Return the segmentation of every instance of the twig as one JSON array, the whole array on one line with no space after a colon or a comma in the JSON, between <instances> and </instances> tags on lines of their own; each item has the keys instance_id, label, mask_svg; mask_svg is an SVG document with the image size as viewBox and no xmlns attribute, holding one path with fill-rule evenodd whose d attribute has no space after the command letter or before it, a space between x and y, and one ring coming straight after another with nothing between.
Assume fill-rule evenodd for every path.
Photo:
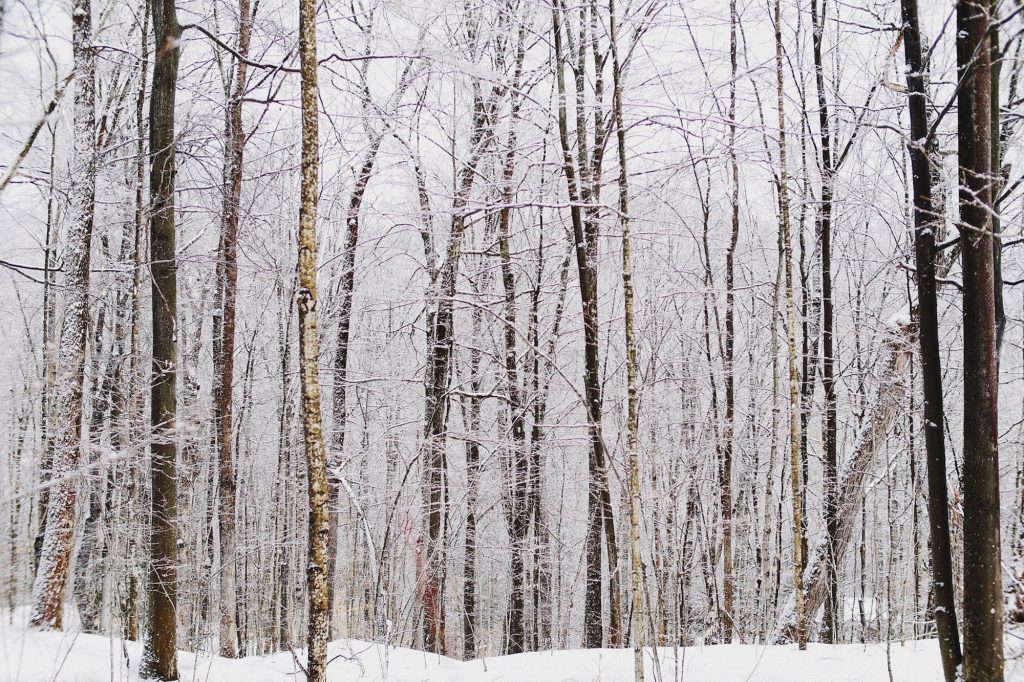
<instances>
[{"instance_id":1,"label":"twig","mask_svg":"<svg viewBox=\"0 0 1024 682\"><path fill-rule=\"evenodd\" d=\"M64 78L55 89L53 97L44 111L43 115L35 125L30 135L15 160L9 168L0 185L0 193L8 186L16 174L21 164L27 156L42 128L56 108L63 96L68 85L74 77L74 70Z\"/></svg>"}]
</instances>

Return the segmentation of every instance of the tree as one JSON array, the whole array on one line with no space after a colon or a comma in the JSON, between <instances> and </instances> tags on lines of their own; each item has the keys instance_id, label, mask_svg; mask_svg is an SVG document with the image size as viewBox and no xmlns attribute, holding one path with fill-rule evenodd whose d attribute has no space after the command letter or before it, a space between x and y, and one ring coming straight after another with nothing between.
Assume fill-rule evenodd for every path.
<instances>
[{"instance_id":1,"label":"tree","mask_svg":"<svg viewBox=\"0 0 1024 682\"><path fill-rule=\"evenodd\" d=\"M961 0L957 3L958 131L960 230L962 253L964 301L964 453L963 457L964 539L964 672L967 682L1003 679L1003 604L1000 556L998 443L998 374L994 276L992 165L992 120L990 28L991 4L988 0Z\"/></svg>"},{"instance_id":2,"label":"tree","mask_svg":"<svg viewBox=\"0 0 1024 682\"><path fill-rule=\"evenodd\" d=\"M331 517L328 557L328 588L330 592L331 616L333 624L333 597L335 568L337 561L338 515L340 503L339 469L344 465L343 458L348 410L347 402L348 390L347 379L349 362L353 296L355 292L356 255L360 231L360 216L367 188L373 175L380 147L390 129L387 121L383 121L376 131L364 117L369 146L355 172L355 184L350 195L345 220L346 232L341 269L340 302L336 335L336 350L334 359L332 408L333 430L330 441L329 473L329 509ZM361 106L365 117L377 107L372 100L368 71L370 60L366 59L360 66L359 76ZM415 60L409 60L404 68L393 98L393 107L399 106L414 74ZM372 38L372 9L367 24L361 27L368 44Z\"/></svg>"},{"instance_id":3,"label":"tree","mask_svg":"<svg viewBox=\"0 0 1024 682\"><path fill-rule=\"evenodd\" d=\"M571 26L562 27L567 8L561 0L552 2L552 29L558 103L558 127L576 256L583 321L584 369L584 399L589 435L586 553L586 583L584 607L585 646L599 648L604 642L602 571L602 530L607 544L607 560L610 570L609 590L610 596L609 640L614 645L618 644L621 631L618 579L618 554L608 481L605 446L602 431L602 405L600 371L597 259L598 223L594 205L599 199L601 165L605 141L602 116L595 116L593 152L588 151L588 125L585 88L586 78L588 31L588 10L596 11L586 3L580 3L579 33L574 39ZM563 48L563 33L567 36L570 54L575 50L576 140L577 159L573 159L568 124L565 66L567 55ZM600 101L603 93L603 82L599 69L594 81L595 99Z\"/></svg>"},{"instance_id":4,"label":"tree","mask_svg":"<svg viewBox=\"0 0 1024 682\"><path fill-rule=\"evenodd\" d=\"M930 525L933 587L935 594L934 613L946 682L954 681L962 658L956 615L949 527L942 374L935 273L935 239L939 223L933 203L930 130L925 85L927 66L923 61L916 0L901 0L910 120L910 140L908 147L912 170L916 275L918 297L917 310L923 390L923 423L927 464L929 521Z\"/></svg>"},{"instance_id":5,"label":"tree","mask_svg":"<svg viewBox=\"0 0 1024 682\"><path fill-rule=\"evenodd\" d=\"M65 314L60 336L57 365L56 399L57 429L51 474L52 491L47 505L44 538L32 593L32 610L30 621L33 627L59 630L62 626L62 611L72 549L78 484L76 468L86 461L82 451L82 406L87 337L90 315L89 297L90 255L95 207L96 170L95 127L95 93L96 61L92 38L92 17L91 0L76 0L73 6L73 50L76 72L74 107L74 171L70 200L71 223L68 232L65 253Z\"/></svg>"},{"instance_id":6,"label":"tree","mask_svg":"<svg viewBox=\"0 0 1024 682\"><path fill-rule=\"evenodd\" d=\"M818 216L818 226L820 231L822 320L822 382L825 400L825 415L823 432L824 454L824 497L827 553L826 566L828 587L823 628L826 641L833 642L839 641L841 622L840 618L838 564L835 538L838 527L836 502L838 469L837 444L838 430L834 368L834 309L832 275L832 207L835 166L832 156L832 136L825 88L822 46L827 0L821 0L820 12L817 0L811 1L813 56L818 105L819 132L821 163L821 203Z\"/></svg>"},{"instance_id":7,"label":"tree","mask_svg":"<svg viewBox=\"0 0 1024 682\"><path fill-rule=\"evenodd\" d=\"M299 49L301 65L301 179L298 242L298 279L297 302L299 326L299 362L301 393L301 409L306 457L309 501L307 583L308 615L308 632L306 673L309 682L323 682L326 678L326 652L329 629L328 546L330 522L328 504L327 460L323 434L318 371L319 348L317 318L317 220L319 152L316 23L317 3L313 0L299 0Z\"/></svg>"},{"instance_id":8,"label":"tree","mask_svg":"<svg viewBox=\"0 0 1024 682\"><path fill-rule=\"evenodd\" d=\"M478 166L495 139L494 117L500 100L508 88L500 82L496 83L485 94L479 81L474 79L471 89L472 108L468 155L455 172L449 233L443 263L435 269L429 265L435 259L430 234L424 231L424 243L431 277L430 287L432 295L427 314L427 362L424 387L425 408L424 451L425 461L424 492L427 541L420 584L423 612L423 646L432 653L444 653L446 646L445 613L442 590L442 581L445 559L443 527L447 512L445 488L445 450L447 439L448 395L454 340L454 300L467 221L466 208L478 174ZM496 70L503 73L506 63L505 47L507 36L501 31L509 26L508 12L500 11L498 21L499 27L494 56ZM477 46L479 16L474 16L465 29L470 46Z\"/></svg>"},{"instance_id":9,"label":"tree","mask_svg":"<svg viewBox=\"0 0 1024 682\"><path fill-rule=\"evenodd\" d=\"M214 316L214 358L213 391L215 438L218 462L218 519L220 543L220 622L219 635L220 655L228 657L237 657L241 643L237 625L236 564L236 532L235 473L232 444L232 393L234 373L237 285L238 276L237 251L244 155L246 136L242 118L251 31L250 0L239 0L238 56L227 104L223 181L224 192L217 266L218 307Z\"/></svg>"},{"instance_id":10,"label":"tree","mask_svg":"<svg viewBox=\"0 0 1024 682\"><path fill-rule=\"evenodd\" d=\"M517 350L517 323L516 282L512 267L509 235L515 191L514 180L521 101L521 87L526 34L526 22L519 22L516 40L514 71L510 91L510 127L502 171L501 199L503 207L498 214L498 241L500 256L501 278L504 296L504 367L513 442L510 454L509 479L509 494L506 506L506 520L511 541L511 590L507 620L506 654L522 653L525 649L526 543L530 525L529 502L529 454L526 441L526 425L527 407L524 403L519 378L519 358Z\"/></svg>"},{"instance_id":11,"label":"tree","mask_svg":"<svg viewBox=\"0 0 1024 682\"><path fill-rule=\"evenodd\" d=\"M776 84L779 127L779 167L778 182L779 204L779 227L783 249L785 280L786 318L789 368L790 416L790 473L792 500L793 551L793 575L794 585L796 641L801 649L805 649L807 642L806 613L804 607L802 546L803 530L802 492L799 450L800 434L800 423L795 331L796 322L793 291L792 248L786 153L786 137L784 85L781 0L776 0L774 7Z\"/></svg>"},{"instance_id":12,"label":"tree","mask_svg":"<svg viewBox=\"0 0 1024 682\"><path fill-rule=\"evenodd\" d=\"M635 332L633 270L626 140L623 110L623 65L620 61L618 47L618 29L614 0L609 0L609 35L613 77L613 113L617 145L620 225L622 232L622 253L624 313L627 377L627 462L628 480L632 603L631 607L633 628L634 680L642 682L644 678L643 650L644 646L643 597L644 583L640 536L641 514L641 487L638 451L639 411L638 365ZM735 67L735 32L733 32L733 64ZM731 570L731 557L726 557L726 567ZM731 607L731 584L726 588ZM730 551L727 544L722 551ZM726 581L732 579L727 573Z\"/></svg>"},{"instance_id":13,"label":"tree","mask_svg":"<svg viewBox=\"0 0 1024 682\"><path fill-rule=\"evenodd\" d=\"M155 44L154 65L150 99L150 226L152 358L151 394L151 468L152 486L149 549L150 564L147 583L148 607L144 651L141 669L144 676L160 680L177 680L177 531L176 429L177 297L175 204L175 104L181 30L177 20L175 0L152 0L152 18Z\"/></svg>"},{"instance_id":14,"label":"tree","mask_svg":"<svg viewBox=\"0 0 1024 682\"><path fill-rule=\"evenodd\" d=\"M735 0L730 0L730 75L728 114L729 138L729 169L731 185L731 226L729 243L726 254L726 273L725 350L725 430L719 474L720 500L722 519L723 591L723 605L724 617L722 638L725 643L731 642L735 625L734 620L734 597L735 581L733 561L733 453L735 440L735 254L739 237L740 220L739 187L739 172L736 147L736 82L738 73L737 54L737 13Z\"/></svg>"}]
</instances>

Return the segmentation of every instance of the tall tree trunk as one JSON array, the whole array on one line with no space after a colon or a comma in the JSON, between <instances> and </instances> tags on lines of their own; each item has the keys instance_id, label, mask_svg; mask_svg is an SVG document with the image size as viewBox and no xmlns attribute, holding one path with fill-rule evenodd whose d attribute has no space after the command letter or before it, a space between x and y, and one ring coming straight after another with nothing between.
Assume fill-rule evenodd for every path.
<instances>
[{"instance_id":1,"label":"tall tree trunk","mask_svg":"<svg viewBox=\"0 0 1024 682\"><path fill-rule=\"evenodd\" d=\"M620 225L622 232L622 249L624 316L627 380L627 464L628 478L632 601L631 605L632 639L634 658L634 679L638 682L644 681L644 617L643 604L644 584L640 537L641 513L641 488L638 446L639 410L638 363L635 333L633 273L626 140L623 112L623 65L619 60L617 26L614 0L609 0L609 35L613 76L613 113L617 145ZM731 562L727 557L725 566L731 572ZM727 590L731 606L731 585ZM735 46L732 59L735 66Z\"/></svg>"},{"instance_id":2,"label":"tall tree trunk","mask_svg":"<svg viewBox=\"0 0 1024 682\"><path fill-rule=\"evenodd\" d=\"M333 377L332 416L333 422L330 442L329 469L328 473L330 528L328 547L328 565L329 617L332 631L335 627L333 615L338 533L338 517L340 505L340 487L336 470L342 466L347 416L347 375L351 329L352 305L355 283L356 251L359 233L361 202L372 173L377 150L382 138L371 140L370 148L359 169L355 187L350 197L346 225L347 229L342 262L339 314Z\"/></svg>"},{"instance_id":3,"label":"tall tree trunk","mask_svg":"<svg viewBox=\"0 0 1024 682\"><path fill-rule=\"evenodd\" d=\"M443 534L447 511L445 475L449 381L451 360L454 342L454 299L466 222L465 209L476 178L479 162L493 141L494 129L491 123L498 99L506 89L500 84L495 84L487 99L474 87L473 112L469 155L458 171L452 207L451 224L444 262L431 284L435 298L433 310L427 313L427 364L425 380L425 496L427 541L426 554L420 579L423 610L423 646L432 653L444 653L446 645L445 614L442 591L445 550ZM429 247L429 240L425 238L425 245Z\"/></svg>"},{"instance_id":4,"label":"tall tree trunk","mask_svg":"<svg viewBox=\"0 0 1024 682\"><path fill-rule=\"evenodd\" d=\"M317 215L319 153L316 24L317 3L313 0L299 0L300 35L302 144L301 165L301 189L298 240L298 283L297 302L299 322L299 352L302 417L307 467L309 501L307 582L308 608L307 679L311 682L323 682L326 678L326 654L329 624L328 557L329 525L327 463L322 424L318 366L319 350L317 320Z\"/></svg>"},{"instance_id":5,"label":"tall tree trunk","mask_svg":"<svg viewBox=\"0 0 1024 682\"><path fill-rule=\"evenodd\" d=\"M537 269L534 281L533 300L531 305L533 358L533 420L530 443L531 453L530 472L530 515L534 529L534 569L536 577L534 604L536 626L535 637L535 648L552 647L551 580L551 549L549 528L543 523L542 494L543 479L542 475L543 461L541 449L545 436L544 422L546 417L551 374L550 367L541 379L539 316L539 301L543 270L544 225L542 212L539 225ZM573 247L571 238L567 244L566 252L559 268L559 287L553 322L546 351L546 364L554 361L566 300Z\"/></svg>"},{"instance_id":6,"label":"tall tree trunk","mask_svg":"<svg viewBox=\"0 0 1024 682\"><path fill-rule=\"evenodd\" d=\"M932 197L932 172L929 155L927 97L925 86L926 65L923 60L918 18L917 0L901 0L910 120L910 141L908 145L912 172L918 301L917 305L924 404L923 419L927 465L932 581L934 596L934 614L945 678L949 682L953 682L962 659L956 615L950 542L942 376L935 275L935 234L939 224Z\"/></svg>"},{"instance_id":7,"label":"tall tree trunk","mask_svg":"<svg viewBox=\"0 0 1024 682\"><path fill-rule=\"evenodd\" d=\"M735 579L733 567L733 504L732 481L733 452L735 436L735 255L738 241L740 222L739 191L739 175L736 148L736 121L737 37L736 0L730 0L730 79L728 119L729 159L731 182L731 227L729 244L726 256L726 289L724 377L725 381L725 430L719 470L719 489L722 520L723 587L723 620L722 639L725 644L732 641L734 629L734 597Z\"/></svg>"},{"instance_id":8,"label":"tall tree trunk","mask_svg":"<svg viewBox=\"0 0 1024 682\"><path fill-rule=\"evenodd\" d=\"M104 484L106 465L98 455L101 450L104 426L113 398L116 365L122 354L118 346L122 306L118 305L114 311L115 321L110 350L105 350L104 345L108 301L101 297L92 336L91 359L89 374L92 378L91 406L85 441L88 452L83 454L80 463L89 473L79 493L87 499L86 513L76 558L73 590L79 614L81 632L96 633L101 631L101 614L104 590L102 572L97 570L102 565L106 550L101 526L105 517L105 499ZM100 240L102 257L106 260L109 256L105 234ZM117 437L112 433L112 448L117 450ZM108 356L104 367L104 355Z\"/></svg>"},{"instance_id":9,"label":"tall tree trunk","mask_svg":"<svg viewBox=\"0 0 1024 682\"><path fill-rule=\"evenodd\" d=\"M831 147L832 138L825 90L822 46L827 0L821 0L820 14L818 0L811 0L813 54L818 107L821 166L821 201L818 216L820 236L822 299L822 383L825 401L825 414L823 434L824 454L824 500L827 550L826 554L827 590L823 628L823 640L829 642L839 642L840 628L838 565L835 537L838 529L836 501L838 465L837 456L837 435L838 429L834 369L833 319L834 315L831 258L831 227L834 168Z\"/></svg>"},{"instance_id":10,"label":"tall tree trunk","mask_svg":"<svg viewBox=\"0 0 1024 682\"><path fill-rule=\"evenodd\" d=\"M218 309L215 313L214 326L215 345L213 382L214 414L218 462L218 517L220 548L220 571L219 648L221 656L232 658L238 655L241 644L237 618L238 603L236 583L236 488L232 441L232 397L236 320L237 279L237 246L243 173L245 134L242 117L251 30L250 0L239 0L239 32L235 76L227 107L224 171L223 178L224 193L218 261Z\"/></svg>"},{"instance_id":11,"label":"tall tree trunk","mask_svg":"<svg viewBox=\"0 0 1024 682\"><path fill-rule=\"evenodd\" d=\"M280 411L278 423L278 454L276 487L282 510L277 516L275 527L277 542L276 562L277 598L275 605L277 612L276 622L272 626L277 645L281 650L291 646L290 629L292 606L289 566L291 561L289 547L293 526L288 511L293 488L289 485L291 477L293 436L292 357L292 302L295 281L293 279L283 294L283 314L278 329L281 385L280 390ZM279 283L279 291L284 288L284 283Z\"/></svg>"},{"instance_id":12,"label":"tall tree trunk","mask_svg":"<svg viewBox=\"0 0 1024 682\"><path fill-rule=\"evenodd\" d=\"M510 128L502 172L502 208L498 215L498 243L500 254L500 267L504 298L504 323L503 328L505 381L511 420L512 444L510 462L509 498L506 508L507 523L511 542L511 584L507 620L506 654L522 653L525 649L526 543L530 525L529 506L529 455L526 439L526 412L519 380L519 358L517 346L517 320L516 283L512 268L510 244L511 205L515 197L514 177L517 148L517 127L521 100L519 91L525 54L525 24L520 24L517 42L515 67L510 94Z\"/></svg>"},{"instance_id":13,"label":"tall tree trunk","mask_svg":"<svg viewBox=\"0 0 1024 682\"><path fill-rule=\"evenodd\" d=\"M782 236L784 259L787 335L789 363L790 421L790 471L792 494L793 556L793 570L796 626L795 634L799 649L806 649L807 631L804 604L802 560L803 514L801 500L801 479L799 449L800 433L799 404L799 386L797 367L795 329L796 324L793 291L792 252L786 152L783 52L781 32L781 0L776 0L774 13L776 54L775 59L777 86L777 103L779 122L779 190L780 232Z\"/></svg>"},{"instance_id":14,"label":"tall tree trunk","mask_svg":"<svg viewBox=\"0 0 1024 682\"><path fill-rule=\"evenodd\" d=\"M143 286L142 269L147 207L145 201L146 147L146 126L145 105L149 59L149 40L151 0L145 0L145 11L140 34L140 49L141 55L139 85L135 104L136 128L135 209L134 213L133 262L131 293L131 322L129 336L129 368L127 374L127 436L133 441L141 440L142 424L141 416L143 391L141 383L141 341ZM138 640L138 593L139 589L138 550L140 529L134 527L128 536L126 551L127 578L122 603L123 626L126 639ZM129 519L137 510L140 470L136 459L128 463L128 486L126 508Z\"/></svg>"},{"instance_id":15,"label":"tall tree trunk","mask_svg":"<svg viewBox=\"0 0 1024 682\"><path fill-rule=\"evenodd\" d=\"M150 148L151 160L150 197L152 328L153 348L151 390L151 426L152 430L151 463L152 488L149 548L150 560L147 589L149 603L142 671L154 679L171 680L177 679L176 634L177 581L176 369L177 305L175 198L174 110L179 56L180 27L177 20L175 0L155 0L152 5L155 46L154 67L150 104Z\"/></svg>"},{"instance_id":16,"label":"tall tree trunk","mask_svg":"<svg viewBox=\"0 0 1024 682\"><path fill-rule=\"evenodd\" d=\"M991 103L990 0L960 0L957 5L957 59L960 88L958 95L958 147L960 187L959 191L964 299L964 452L963 475L964 515L964 672L968 682L1003 680L1003 626L1002 579L1000 561L998 437L998 375L994 277L994 254L991 211L993 207L991 150L993 137Z\"/></svg>"},{"instance_id":17,"label":"tall tree trunk","mask_svg":"<svg viewBox=\"0 0 1024 682\"><path fill-rule=\"evenodd\" d=\"M340 301L332 383L332 429L330 443L328 482L329 486L329 507L331 518L328 552L328 585L331 608L331 627L334 628L333 609L338 536L338 517L340 505L340 485L334 470L342 467L348 410L347 406L348 372L352 315L352 305L355 288L356 253L360 231L361 209L368 186L373 174L379 149L389 128L384 124L379 132L371 132L367 150L356 173L355 184L349 199L346 220L346 232L341 269ZM392 101L398 106L413 74L413 60L409 60L403 72ZM364 114L373 108L366 68L360 71ZM368 35L372 26L371 22L363 29Z\"/></svg>"},{"instance_id":18,"label":"tall tree trunk","mask_svg":"<svg viewBox=\"0 0 1024 682\"><path fill-rule=\"evenodd\" d=\"M580 204L590 203L586 157L585 122L579 122L584 113L578 109L577 144L580 148L579 157L582 161L578 178L576 164L572 158L567 119L562 20L564 5L559 1L553 6L552 15L558 102L559 135L569 199L572 205L570 211L576 255L583 319L584 351L584 388L590 447L588 466L587 528L585 544L586 564L586 580L584 610L584 642L587 647L598 648L603 645L604 633L601 558L602 527L607 530L605 503L607 485L601 474L605 466L605 455L601 421L602 405L600 381L599 336L596 265L596 235L591 234L591 220L585 225ZM577 64L577 99L582 98L584 75ZM618 629L610 622L611 635ZM580 44L581 59L585 48Z\"/></svg>"},{"instance_id":19,"label":"tall tree trunk","mask_svg":"<svg viewBox=\"0 0 1024 682\"><path fill-rule=\"evenodd\" d=\"M58 350L56 392L54 398L56 411L53 458L50 480L52 487L46 509L46 524L40 557L32 592L31 626L43 629L60 629L62 625L62 606L72 552L78 482L74 471L85 459L82 452L82 400L89 315L89 264L95 204L96 165L95 132L95 51L92 44L92 19L91 0L75 0L72 11L73 27L73 50L76 72L74 123L74 165L70 198L70 221L64 258L66 303Z\"/></svg>"},{"instance_id":20,"label":"tall tree trunk","mask_svg":"<svg viewBox=\"0 0 1024 682\"><path fill-rule=\"evenodd\" d=\"M470 436L465 443L467 478L464 560L463 625L464 659L471 660L477 655L476 640L478 621L476 603L477 582L476 561L477 539L477 509L481 468L479 437L481 400L478 396L480 389L480 376L481 352L476 341L481 333L482 313L478 308L473 311L473 336L474 342L471 352L469 374L470 389L472 394L465 402L466 426Z\"/></svg>"},{"instance_id":21,"label":"tall tree trunk","mask_svg":"<svg viewBox=\"0 0 1024 682\"><path fill-rule=\"evenodd\" d=\"M57 234L55 204L56 175L55 170L57 139L56 132L52 132L49 159L49 175L44 246L42 318L42 380L41 401L42 405L41 426L41 461L39 479L40 484L46 484L51 480L53 463L54 389L56 382L56 360L53 348L57 345L54 341L56 312L53 291L55 287L53 264L56 258L56 240ZM37 533L33 542L33 574L37 571L45 533L46 515L49 497L49 487L44 487L39 495L37 504L38 524Z\"/></svg>"}]
</instances>

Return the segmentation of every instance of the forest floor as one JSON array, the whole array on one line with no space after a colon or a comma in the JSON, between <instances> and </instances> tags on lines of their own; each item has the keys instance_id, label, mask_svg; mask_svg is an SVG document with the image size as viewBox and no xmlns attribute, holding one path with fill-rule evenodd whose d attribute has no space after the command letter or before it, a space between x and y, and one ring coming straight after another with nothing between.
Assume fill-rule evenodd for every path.
<instances>
[{"instance_id":1,"label":"forest floor","mask_svg":"<svg viewBox=\"0 0 1024 682\"><path fill-rule=\"evenodd\" d=\"M925 682L943 679L935 640L884 644L811 645L802 653L793 646L721 645L659 650L661 674L657 675L649 649L646 659L648 680L798 682L840 681ZM632 679L632 650L621 649L554 651L485 658L464 662L418 651L354 640L334 641L329 648L329 680L337 682L516 682L626 682ZM141 644L102 636L67 632L34 632L6 620L0 627L0 682L112 682L136 680ZM274 682L302 680L302 675L291 652L234 660L182 651L179 658L180 680L202 682ZM1024 661L1017 657L1007 663L1007 680L1024 680ZM304 651L295 652L301 661Z\"/></svg>"}]
</instances>

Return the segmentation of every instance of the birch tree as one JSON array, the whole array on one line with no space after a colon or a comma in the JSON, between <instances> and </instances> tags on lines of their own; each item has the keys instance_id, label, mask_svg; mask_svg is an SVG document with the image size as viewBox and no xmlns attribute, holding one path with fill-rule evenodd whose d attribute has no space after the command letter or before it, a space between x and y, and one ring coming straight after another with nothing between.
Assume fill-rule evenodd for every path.
<instances>
[{"instance_id":1,"label":"birch tree","mask_svg":"<svg viewBox=\"0 0 1024 682\"><path fill-rule=\"evenodd\" d=\"M306 570L308 625L306 675L309 682L323 682L326 678L326 655L329 626L328 550L329 528L327 459L322 424L318 370L319 348L317 316L317 217L319 156L316 4L315 0L299 0L299 49L301 64L301 195L298 236L298 285L296 297L299 331L299 360L301 395L301 410L307 471L308 497L308 560Z\"/></svg>"}]
</instances>

